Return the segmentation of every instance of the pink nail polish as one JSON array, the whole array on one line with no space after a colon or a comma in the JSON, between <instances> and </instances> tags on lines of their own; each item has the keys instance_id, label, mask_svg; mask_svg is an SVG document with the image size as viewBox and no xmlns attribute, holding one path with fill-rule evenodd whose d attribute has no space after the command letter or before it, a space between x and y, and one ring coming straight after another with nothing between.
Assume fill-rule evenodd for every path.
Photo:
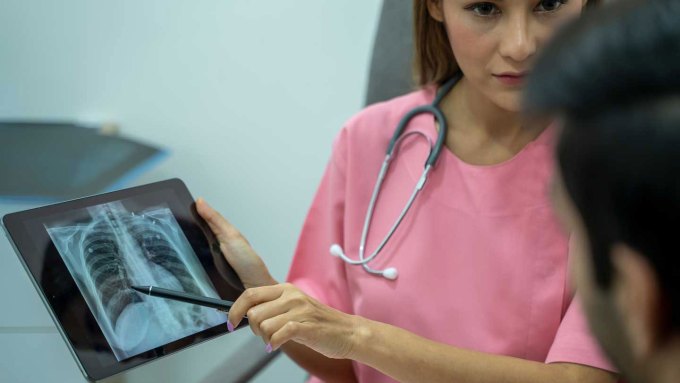
<instances>
[{"instance_id":1,"label":"pink nail polish","mask_svg":"<svg viewBox=\"0 0 680 383\"><path fill-rule=\"evenodd\" d=\"M234 331L234 327L230 321L227 321L227 327L229 332L233 332Z\"/></svg>"},{"instance_id":2,"label":"pink nail polish","mask_svg":"<svg viewBox=\"0 0 680 383\"><path fill-rule=\"evenodd\" d=\"M268 345L267 343L265 350L267 353L271 353L272 351L272 347L270 343Z\"/></svg>"}]
</instances>

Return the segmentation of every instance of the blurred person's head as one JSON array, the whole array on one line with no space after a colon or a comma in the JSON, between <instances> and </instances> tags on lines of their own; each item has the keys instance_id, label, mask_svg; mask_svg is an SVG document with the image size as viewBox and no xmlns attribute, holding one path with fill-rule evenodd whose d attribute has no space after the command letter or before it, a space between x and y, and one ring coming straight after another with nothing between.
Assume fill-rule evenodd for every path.
<instances>
[{"instance_id":1,"label":"blurred person's head","mask_svg":"<svg viewBox=\"0 0 680 383\"><path fill-rule=\"evenodd\" d=\"M441 84L461 71L474 91L500 108L509 111L519 111L520 97L524 77L531 69L536 53L551 36L558 26L581 13L584 6L597 4L600 0L414 0L414 12L415 74L419 85Z\"/></svg>"},{"instance_id":2,"label":"blurred person's head","mask_svg":"<svg viewBox=\"0 0 680 383\"><path fill-rule=\"evenodd\" d=\"M680 0L619 0L601 7L559 31L538 60L527 85L525 103L530 114L558 116L561 128L556 150L558 169L554 187L554 200L558 213L579 241L572 263L578 293L582 298L592 329L615 364L633 382L680 381L680 134Z\"/></svg>"}]
</instances>

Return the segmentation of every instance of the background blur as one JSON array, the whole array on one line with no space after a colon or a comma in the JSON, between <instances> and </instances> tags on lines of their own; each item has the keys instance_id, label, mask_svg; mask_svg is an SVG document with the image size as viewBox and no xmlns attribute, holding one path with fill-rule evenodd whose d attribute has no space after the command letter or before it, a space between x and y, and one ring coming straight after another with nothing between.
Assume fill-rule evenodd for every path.
<instances>
[{"instance_id":1,"label":"background blur","mask_svg":"<svg viewBox=\"0 0 680 383\"><path fill-rule=\"evenodd\" d=\"M122 135L168 149L172 153L164 162L134 180L134 185L175 177L182 178L195 196L203 196L242 230L279 280L284 279L301 225L330 152L332 140L345 120L362 108L370 57L381 0L258 0L182 0L0 0L0 119L60 120L99 124L112 122L120 125ZM0 382L80 382L84 380L4 235L0 240ZM251 336L248 329L209 342L135 370L117 380L128 382L199 382ZM256 378L256 382L301 382L305 374L284 356L279 358ZM0 215L33 206L26 204L0 204Z\"/></svg>"}]
</instances>

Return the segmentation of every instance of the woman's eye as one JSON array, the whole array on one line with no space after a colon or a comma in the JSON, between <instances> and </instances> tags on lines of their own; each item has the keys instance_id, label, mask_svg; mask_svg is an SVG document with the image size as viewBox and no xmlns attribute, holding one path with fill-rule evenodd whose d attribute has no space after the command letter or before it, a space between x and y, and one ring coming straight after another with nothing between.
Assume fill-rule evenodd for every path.
<instances>
[{"instance_id":1,"label":"woman's eye","mask_svg":"<svg viewBox=\"0 0 680 383\"><path fill-rule=\"evenodd\" d=\"M553 12L559 9L559 8L567 3L567 0L541 0L541 1L536 8L538 12Z\"/></svg>"},{"instance_id":2,"label":"woman's eye","mask_svg":"<svg viewBox=\"0 0 680 383\"><path fill-rule=\"evenodd\" d=\"M488 2L484 2L480 3L476 3L471 5L465 8L473 12L477 15L486 17L495 15L501 12L500 11L495 4Z\"/></svg>"}]
</instances>

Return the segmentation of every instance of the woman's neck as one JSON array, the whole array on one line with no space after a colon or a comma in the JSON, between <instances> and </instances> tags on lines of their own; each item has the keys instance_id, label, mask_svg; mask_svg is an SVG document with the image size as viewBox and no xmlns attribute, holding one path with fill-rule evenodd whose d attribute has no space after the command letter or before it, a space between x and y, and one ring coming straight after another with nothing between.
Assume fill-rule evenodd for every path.
<instances>
[{"instance_id":1,"label":"woman's neck","mask_svg":"<svg viewBox=\"0 0 680 383\"><path fill-rule=\"evenodd\" d=\"M530 142L537 137L540 131L533 132L523 128L520 112L503 109L471 85L466 78L462 77L460 81L446 97L441 101L441 108L448 122L447 141L446 145L448 149L465 162L478 165L490 165L502 162L511 158Z\"/></svg>"},{"instance_id":2,"label":"woman's neck","mask_svg":"<svg viewBox=\"0 0 680 383\"><path fill-rule=\"evenodd\" d=\"M449 128L461 131L466 131L484 135L490 138L503 141L509 137L515 137L522 128L520 113L501 108L476 88L472 86L466 78L462 77L459 83L443 101L444 112L453 122Z\"/></svg>"}]
</instances>

